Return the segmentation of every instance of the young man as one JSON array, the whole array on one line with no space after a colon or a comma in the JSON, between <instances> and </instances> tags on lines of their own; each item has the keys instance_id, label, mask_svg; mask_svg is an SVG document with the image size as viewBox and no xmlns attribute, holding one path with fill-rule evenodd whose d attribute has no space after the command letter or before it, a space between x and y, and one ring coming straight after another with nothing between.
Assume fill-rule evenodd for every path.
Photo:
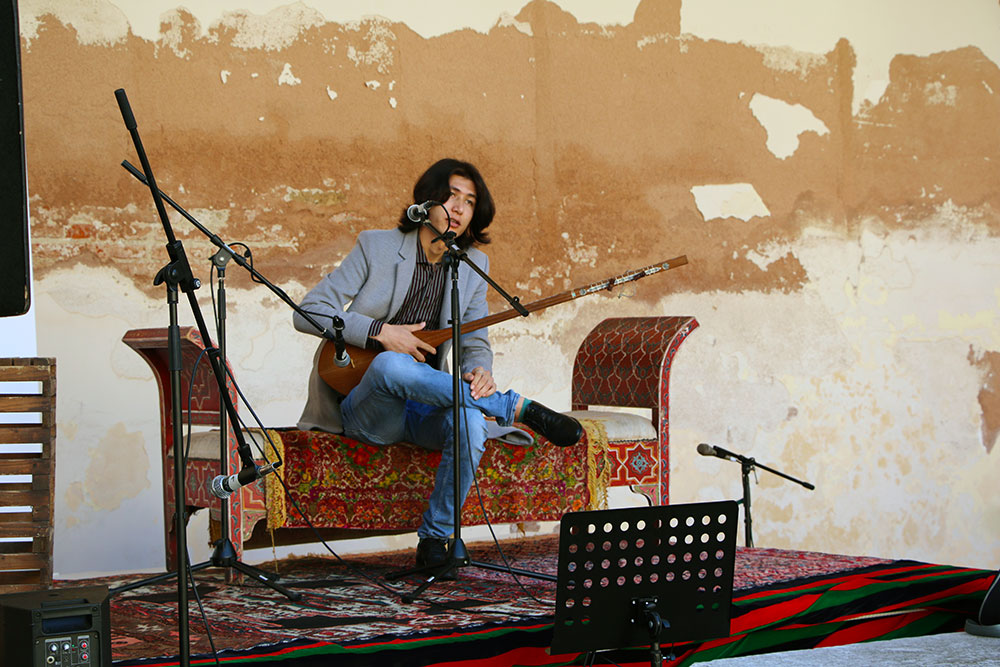
<instances>
[{"instance_id":1,"label":"young man","mask_svg":"<svg viewBox=\"0 0 1000 667\"><path fill-rule=\"evenodd\" d=\"M409 219L404 208L397 229L364 231L344 261L307 294L300 306L324 323L336 315L344 320L344 339L353 346L380 349L359 384L344 397L325 384L314 367L310 376L308 400L297 427L335 432L378 446L403 441L443 452L431 498L418 531L417 566L442 564L448 560L448 539L454 531L453 378L441 368L450 355L450 341L436 349L413 335L419 330L451 327L451 283L448 269L440 262L448 250L438 235L449 230L455 233L456 243L479 268L488 273L488 257L474 246L490 243L486 230L495 215L495 206L483 178L473 164L445 158L432 165L414 184L413 202L440 201L427 212L433 229ZM576 444L583 434L579 422L510 391L498 392L492 373L493 355L485 328L462 335L462 393L459 502L464 502L487 440L487 417L494 417L501 426L520 420L560 447ZM463 262L458 279L462 323L488 316L486 282ZM318 334L314 327L296 313L293 326L305 333Z\"/></svg>"}]
</instances>

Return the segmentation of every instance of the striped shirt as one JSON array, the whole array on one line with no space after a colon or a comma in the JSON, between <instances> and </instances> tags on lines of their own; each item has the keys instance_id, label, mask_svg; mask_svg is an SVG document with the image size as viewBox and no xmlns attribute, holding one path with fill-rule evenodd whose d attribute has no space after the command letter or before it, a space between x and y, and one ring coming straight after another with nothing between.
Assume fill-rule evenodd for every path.
<instances>
[{"instance_id":1,"label":"striped shirt","mask_svg":"<svg viewBox=\"0 0 1000 667\"><path fill-rule=\"evenodd\" d=\"M446 273L443 263L429 264L421 245L418 241L416 262L408 291L399 310L387 323L394 325L402 325L426 322L428 329L436 327L440 317ZM373 337L378 335L384 323L376 320L372 324L369 330L367 348L372 349L381 349L381 345Z\"/></svg>"}]
</instances>

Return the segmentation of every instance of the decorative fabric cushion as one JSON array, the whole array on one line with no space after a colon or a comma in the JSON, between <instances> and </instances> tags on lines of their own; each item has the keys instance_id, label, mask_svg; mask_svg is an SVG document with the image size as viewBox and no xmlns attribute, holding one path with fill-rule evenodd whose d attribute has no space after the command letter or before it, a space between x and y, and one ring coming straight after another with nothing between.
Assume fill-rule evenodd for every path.
<instances>
[{"instance_id":1,"label":"decorative fabric cushion","mask_svg":"<svg viewBox=\"0 0 1000 667\"><path fill-rule=\"evenodd\" d=\"M627 412L595 410L579 410L564 413L572 416L580 420L598 421L603 425L609 441L628 441L647 440L656 441L658 436L650 418Z\"/></svg>"},{"instance_id":2,"label":"decorative fabric cushion","mask_svg":"<svg viewBox=\"0 0 1000 667\"><path fill-rule=\"evenodd\" d=\"M365 444L337 434L276 428L284 462L277 474L267 476L268 528L308 526L297 508L296 503L316 526L382 530L417 529L433 486L441 454L405 443L382 447ZM534 440L530 446L510 445L490 439L477 471L478 491L474 485L463 507L462 518L465 525L485 524L484 512L491 523L509 523L532 520L559 520L565 512L596 508L605 503L608 471L607 441L600 426L588 421L584 438L579 445L565 448L555 447L520 423Z\"/></svg>"}]
</instances>

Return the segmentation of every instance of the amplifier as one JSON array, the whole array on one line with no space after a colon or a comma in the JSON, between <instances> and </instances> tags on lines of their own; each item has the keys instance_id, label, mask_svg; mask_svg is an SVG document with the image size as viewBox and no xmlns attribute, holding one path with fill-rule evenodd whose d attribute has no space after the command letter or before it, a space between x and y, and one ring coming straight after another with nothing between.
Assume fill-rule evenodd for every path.
<instances>
[{"instance_id":1,"label":"amplifier","mask_svg":"<svg viewBox=\"0 0 1000 667\"><path fill-rule=\"evenodd\" d=\"M111 667L110 607L106 585L80 588L65 588L0 595L0 653L3 665L41 667Z\"/></svg>"}]
</instances>

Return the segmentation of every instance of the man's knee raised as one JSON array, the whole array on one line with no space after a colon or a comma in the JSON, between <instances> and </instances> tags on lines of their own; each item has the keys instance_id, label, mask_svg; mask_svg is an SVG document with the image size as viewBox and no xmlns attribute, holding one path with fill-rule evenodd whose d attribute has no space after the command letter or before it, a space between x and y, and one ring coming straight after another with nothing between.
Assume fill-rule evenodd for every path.
<instances>
[{"instance_id":1,"label":"man's knee raised","mask_svg":"<svg viewBox=\"0 0 1000 667\"><path fill-rule=\"evenodd\" d=\"M375 356L371 363L367 372L374 373L376 378L383 380L394 378L399 379L401 375L409 370L411 364L416 363L414 359L408 355L401 353L388 351L384 351Z\"/></svg>"}]
</instances>

